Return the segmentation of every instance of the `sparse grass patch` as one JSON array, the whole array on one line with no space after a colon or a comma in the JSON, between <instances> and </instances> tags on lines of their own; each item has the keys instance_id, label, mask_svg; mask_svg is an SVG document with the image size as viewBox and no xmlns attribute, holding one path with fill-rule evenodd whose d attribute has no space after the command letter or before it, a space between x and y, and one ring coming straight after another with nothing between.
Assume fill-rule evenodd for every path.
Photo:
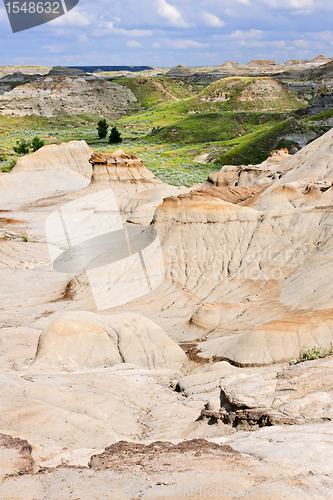
<instances>
[{"instance_id":1,"label":"sparse grass patch","mask_svg":"<svg viewBox=\"0 0 333 500\"><path fill-rule=\"evenodd\" d=\"M333 355L333 347L331 342L330 346L330 350L322 349L319 347L313 347L310 349L306 350L302 350L301 353L300 357L295 360L290 361L288 364L293 365L310 360L313 360L323 358L328 356Z\"/></svg>"}]
</instances>

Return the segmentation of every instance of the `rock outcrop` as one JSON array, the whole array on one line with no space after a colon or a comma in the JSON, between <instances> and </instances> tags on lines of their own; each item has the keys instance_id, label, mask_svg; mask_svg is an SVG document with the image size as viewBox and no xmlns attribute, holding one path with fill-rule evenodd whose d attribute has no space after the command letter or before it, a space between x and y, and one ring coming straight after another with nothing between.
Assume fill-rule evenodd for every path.
<instances>
[{"instance_id":1,"label":"rock outcrop","mask_svg":"<svg viewBox=\"0 0 333 500\"><path fill-rule=\"evenodd\" d=\"M0 378L4 390L0 396L0 428L4 434L30 442L23 445L2 464L4 482L0 486L0 497L32 499L67 497L70 484L76 498L125 498L124 481L142 489L164 482L186 486L194 479L207 488L216 484L231 492L234 487L261 489L256 498L281 498L283 484L330 484L333 405L332 356L289 365L305 349L329 350L333 342L332 225L332 154L333 134L332 130L292 156L283 151L274 152L262 165L230 166L211 176L206 184L189 189L165 185L146 169L138 157L119 151L104 155L92 152L83 141L46 147L20 160L12 173L0 175L2 205L0 252L1 295ZM135 277L130 267L119 263L144 249L123 243L127 234L153 234L163 261L161 280L153 288L133 293ZM110 253L118 272L99 274L99 279L118 295L118 281L125 284L126 300L115 303L106 302L102 313L97 314L93 288L88 276L92 264L109 264L110 248L95 236L108 235L116 218L121 233L117 242L128 253ZM72 231L74 227L78 245L88 240L88 253L79 253L84 266L72 268ZM47 244L59 243L55 254L48 251ZM204 437L216 444L193 440ZM58 222L50 231L49 221ZM233 497L245 496L234 490ZM273 493L262 493L263 486Z\"/></svg>"},{"instance_id":2,"label":"rock outcrop","mask_svg":"<svg viewBox=\"0 0 333 500\"><path fill-rule=\"evenodd\" d=\"M89 81L81 77L67 76L53 76L49 75L43 78L15 88L0 97L0 114L6 116L10 115L19 116L60 116L64 114L73 115L83 113L89 113L106 116L116 117L125 115L137 100L133 93L128 89L112 82L95 79Z\"/></svg>"},{"instance_id":3,"label":"rock outcrop","mask_svg":"<svg viewBox=\"0 0 333 500\"><path fill-rule=\"evenodd\" d=\"M135 155L128 155L121 150L117 150L116 152L103 154L101 153L94 153L89 160L93 168L92 179L92 183L104 184L115 189L119 188L126 189L131 192L135 191L137 192L152 189L162 188L166 185L161 181L144 166L142 160Z\"/></svg>"},{"instance_id":4,"label":"rock outcrop","mask_svg":"<svg viewBox=\"0 0 333 500\"><path fill-rule=\"evenodd\" d=\"M93 171L92 176L92 182L85 194L102 190L112 188L118 204L119 209L124 215L127 221L135 224L139 223L145 225L149 225L153 217L156 207L162 203L163 199L171 195L183 193L189 191L185 187L175 188L177 187L167 185L150 172L143 164L142 160L135 155L128 155L121 150L118 150L113 153L108 153L104 154L98 153L93 154L89 160L92 166Z\"/></svg>"},{"instance_id":5,"label":"rock outcrop","mask_svg":"<svg viewBox=\"0 0 333 500\"><path fill-rule=\"evenodd\" d=\"M1 210L8 210L14 205L23 204L57 194L84 188L90 183L92 172L92 168L89 162L92 152L84 141L74 141L67 144L53 145L49 145L45 146L34 153L19 158L15 167L9 174L0 174Z\"/></svg>"},{"instance_id":6,"label":"rock outcrop","mask_svg":"<svg viewBox=\"0 0 333 500\"><path fill-rule=\"evenodd\" d=\"M276 62L272 60L252 60L246 65L249 67L261 68L261 67L265 68L276 65Z\"/></svg>"},{"instance_id":7,"label":"rock outcrop","mask_svg":"<svg viewBox=\"0 0 333 500\"><path fill-rule=\"evenodd\" d=\"M18 438L14 439L10 436L4 434L0 434L0 485L6 478L20 475L31 474L34 470L34 461L32 457L32 448L28 442Z\"/></svg>"},{"instance_id":8,"label":"rock outcrop","mask_svg":"<svg viewBox=\"0 0 333 500\"><path fill-rule=\"evenodd\" d=\"M81 311L68 313L60 318L43 332L39 339L36 356L30 368L33 372L37 370L52 371L56 370L65 371L72 371L96 368L110 367L124 363L128 363L155 370L168 369L178 371L187 358L182 349L166 335L162 329L151 321L137 314L101 315Z\"/></svg>"},{"instance_id":9,"label":"rock outcrop","mask_svg":"<svg viewBox=\"0 0 333 500\"><path fill-rule=\"evenodd\" d=\"M309 113L312 115L322 113L329 110L333 108L333 92L327 92L326 94L318 96L312 103L309 109Z\"/></svg>"},{"instance_id":10,"label":"rock outcrop","mask_svg":"<svg viewBox=\"0 0 333 500\"><path fill-rule=\"evenodd\" d=\"M76 77L85 76L86 74L84 71L79 69L66 67L60 66L56 66L51 69L48 74L51 76L67 76Z\"/></svg>"},{"instance_id":11,"label":"rock outcrop","mask_svg":"<svg viewBox=\"0 0 333 500\"><path fill-rule=\"evenodd\" d=\"M26 500L42 500L41 492L49 497L66 497L71 492L83 500L89 500L93 497L97 500L105 498L124 500L129 497L154 496L162 498L188 496L197 500L205 496L217 500L222 497L240 496L252 496L262 500L268 497L278 500L284 492L293 500L297 499L296 491L304 491L329 492L331 488L329 450L332 441L329 430L309 428L308 432L314 442L311 447L302 446L300 430L277 428L260 430L249 436L243 434L235 443L214 442L203 439L191 439L178 444L173 444L165 440L146 444L132 443L125 440L110 446L91 457L88 467L67 466L65 461L61 467L46 468L33 476L9 479L0 492L9 497L23 495ZM314 484L313 474L318 474L321 466L325 472L325 486ZM270 455L272 441L279 451L278 456L272 459ZM292 454L286 452L289 442L293 443ZM311 472L307 462L311 459ZM320 447L321 437L325 440ZM242 451L235 451L234 446ZM314 454L320 449L322 453Z\"/></svg>"},{"instance_id":12,"label":"rock outcrop","mask_svg":"<svg viewBox=\"0 0 333 500\"><path fill-rule=\"evenodd\" d=\"M188 68L182 65L178 65L178 66L168 71L165 75L167 77L172 77L176 78L178 77L180 78L190 76L193 72Z\"/></svg>"},{"instance_id":13,"label":"rock outcrop","mask_svg":"<svg viewBox=\"0 0 333 500\"><path fill-rule=\"evenodd\" d=\"M0 78L0 84L4 83L13 82L21 82L21 83L27 80L27 75L25 75L21 72L15 72L12 74L10 74Z\"/></svg>"}]
</instances>

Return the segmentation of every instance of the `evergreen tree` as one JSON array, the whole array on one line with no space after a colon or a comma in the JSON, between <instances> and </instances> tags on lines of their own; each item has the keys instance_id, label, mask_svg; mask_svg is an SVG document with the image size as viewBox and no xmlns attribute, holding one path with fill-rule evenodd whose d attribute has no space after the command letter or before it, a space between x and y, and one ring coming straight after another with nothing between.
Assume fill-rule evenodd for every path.
<instances>
[{"instance_id":1,"label":"evergreen tree","mask_svg":"<svg viewBox=\"0 0 333 500\"><path fill-rule=\"evenodd\" d=\"M97 124L98 137L102 139L106 137L107 136L108 128L109 127L106 121L106 119L101 119Z\"/></svg>"},{"instance_id":2,"label":"evergreen tree","mask_svg":"<svg viewBox=\"0 0 333 500\"><path fill-rule=\"evenodd\" d=\"M37 136L36 137L32 139L31 143L32 151L34 152L36 151L45 145L44 141Z\"/></svg>"},{"instance_id":3,"label":"evergreen tree","mask_svg":"<svg viewBox=\"0 0 333 500\"><path fill-rule=\"evenodd\" d=\"M24 155L29 153L29 149L31 145L30 142L26 141L25 139L21 139L20 141L17 140L16 142L17 146L13 146L14 151L18 154L20 154Z\"/></svg>"},{"instance_id":4,"label":"evergreen tree","mask_svg":"<svg viewBox=\"0 0 333 500\"><path fill-rule=\"evenodd\" d=\"M117 129L115 126L111 129L111 132L109 138L109 144L114 144L122 142L121 134Z\"/></svg>"}]
</instances>

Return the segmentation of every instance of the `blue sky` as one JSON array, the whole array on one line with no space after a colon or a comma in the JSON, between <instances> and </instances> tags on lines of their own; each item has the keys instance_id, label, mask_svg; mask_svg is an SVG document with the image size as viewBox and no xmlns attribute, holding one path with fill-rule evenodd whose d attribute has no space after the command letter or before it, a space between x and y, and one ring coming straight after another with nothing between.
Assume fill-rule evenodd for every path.
<instances>
[{"instance_id":1,"label":"blue sky","mask_svg":"<svg viewBox=\"0 0 333 500\"><path fill-rule=\"evenodd\" d=\"M188 66L218 65L227 60L246 63L254 58L271 59L284 62L290 59L311 59L321 53L328 57L333 57L333 0L92 0L81 0L72 11L48 24L15 34L11 32L5 9L0 6L0 64L81 65L135 65L174 66L181 63Z\"/></svg>"}]
</instances>

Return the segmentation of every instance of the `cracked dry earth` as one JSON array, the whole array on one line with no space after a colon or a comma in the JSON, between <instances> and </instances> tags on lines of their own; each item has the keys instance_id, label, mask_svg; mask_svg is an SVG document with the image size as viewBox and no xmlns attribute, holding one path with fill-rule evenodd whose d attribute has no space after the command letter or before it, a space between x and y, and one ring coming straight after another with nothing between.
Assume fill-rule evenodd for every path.
<instances>
[{"instance_id":1,"label":"cracked dry earth","mask_svg":"<svg viewBox=\"0 0 333 500\"><path fill-rule=\"evenodd\" d=\"M77 500L157 497L264 498L330 497L332 484L333 406L333 356L289 366L303 348L329 349L333 338L332 232L333 130L292 156L278 151L260 166L224 167L203 184L189 189L168 186L151 174L137 157L119 150L105 155L95 153L82 141L46 147L19 160L11 174L0 174L1 231L0 250L0 330L0 498L21 500ZM146 263L154 289L136 290L134 259L124 266L119 259L107 277L108 296L100 308L100 284L105 277L97 272L102 262L115 262L112 248L101 254L101 240L93 240L90 250L95 257L97 282L92 281L91 267L57 269L57 260L65 250L50 244L49 216L76 207L75 229L82 240L110 223L111 212L134 239L145 236L153 249ZM162 279L158 273L161 254L163 265Z\"/></svg>"}]
</instances>

